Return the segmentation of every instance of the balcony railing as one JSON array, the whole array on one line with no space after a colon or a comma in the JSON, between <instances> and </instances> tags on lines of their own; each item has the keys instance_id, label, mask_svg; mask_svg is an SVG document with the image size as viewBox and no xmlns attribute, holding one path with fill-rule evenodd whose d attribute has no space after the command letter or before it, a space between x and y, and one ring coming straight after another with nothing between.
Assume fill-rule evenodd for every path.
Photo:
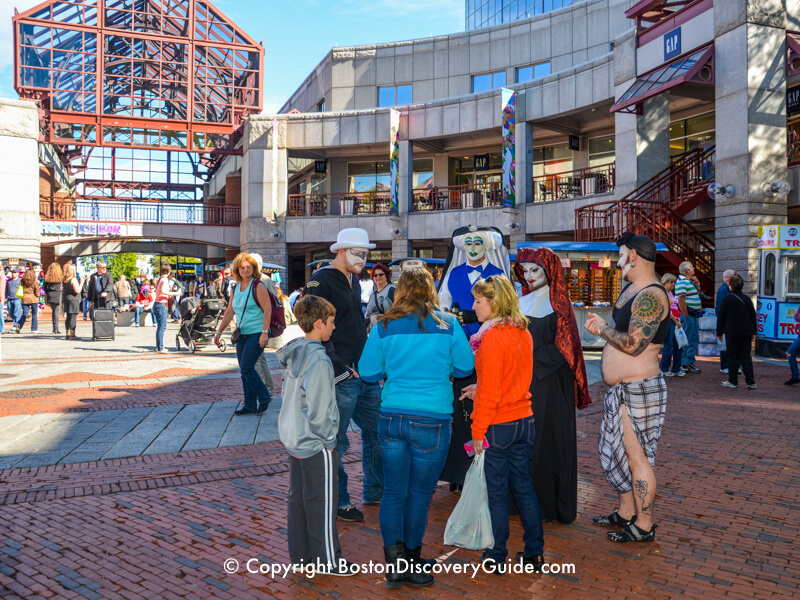
<instances>
[{"instance_id":1,"label":"balcony railing","mask_svg":"<svg viewBox=\"0 0 800 600\"><path fill-rule=\"evenodd\" d=\"M576 197L589 196L613 191L615 186L615 162L604 165L581 169L555 174L537 176L533 177L533 202L539 202L567 199Z\"/></svg>"},{"instance_id":2,"label":"balcony railing","mask_svg":"<svg viewBox=\"0 0 800 600\"><path fill-rule=\"evenodd\" d=\"M237 227L240 223L241 211L239 206L207 205L196 203L186 204L142 202L118 202L58 200L40 200L40 216L42 220L136 223L162 223L218 226L223 225L233 225Z\"/></svg>"},{"instance_id":3,"label":"balcony railing","mask_svg":"<svg viewBox=\"0 0 800 600\"><path fill-rule=\"evenodd\" d=\"M470 184L455 186L447 186L413 190L413 212L439 211L469 209L502 206L501 184L497 182L492 183Z\"/></svg>"},{"instance_id":4,"label":"balcony railing","mask_svg":"<svg viewBox=\"0 0 800 600\"><path fill-rule=\"evenodd\" d=\"M377 192L359 193L302 194L289 195L289 211L288 216L293 217L324 216L334 215L345 216L350 215L389 214L390 208L390 194L386 192Z\"/></svg>"}]
</instances>

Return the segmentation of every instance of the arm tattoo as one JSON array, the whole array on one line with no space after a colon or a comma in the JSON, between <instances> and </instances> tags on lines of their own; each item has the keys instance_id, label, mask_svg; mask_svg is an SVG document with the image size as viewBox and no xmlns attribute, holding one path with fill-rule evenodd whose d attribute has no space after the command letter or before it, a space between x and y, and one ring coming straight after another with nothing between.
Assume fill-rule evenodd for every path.
<instances>
[{"instance_id":1,"label":"arm tattoo","mask_svg":"<svg viewBox=\"0 0 800 600\"><path fill-rule=\"evenodd\" d=\"M649 290L644 290L637 295L632 307L632 313L628 332L619 332L608 326L603 328L600 332L601 336L613 346L622 352L634 356L639 356L651 342L666 314L667 306L661 295Z\"/></svg>"},{"instance_id":2,"label":"arm tattoo","mask_svg":"<svg viewBox=\"0 0 800 600\"><path fill-rule=\"evenodd\" d=\"M636 495L641 502L642 512L649 515L652 507L652 503L646 505L646 501L649 491L648 483L644 480L636 480L635 485L635 491Z\"/></svg>"}]
</instances>

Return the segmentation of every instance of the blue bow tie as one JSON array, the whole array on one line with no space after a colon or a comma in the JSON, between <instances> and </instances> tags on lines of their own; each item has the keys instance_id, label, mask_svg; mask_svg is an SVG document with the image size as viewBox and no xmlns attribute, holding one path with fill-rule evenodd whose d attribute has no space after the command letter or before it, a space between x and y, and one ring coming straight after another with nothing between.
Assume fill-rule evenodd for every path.
<instances>
[{"instance_id":1,"label":"blue bow tie","mask_svg":"<svg viewBox=\"0 0 800 600\"><path fill-rule=\"evenodd\" d=\"M479 272L477 273L481 274L483 270L483 266L472 266L468 264L466 265L467 269L467 273L470 274L474 272Z\"/></svg>"}]
</instances>

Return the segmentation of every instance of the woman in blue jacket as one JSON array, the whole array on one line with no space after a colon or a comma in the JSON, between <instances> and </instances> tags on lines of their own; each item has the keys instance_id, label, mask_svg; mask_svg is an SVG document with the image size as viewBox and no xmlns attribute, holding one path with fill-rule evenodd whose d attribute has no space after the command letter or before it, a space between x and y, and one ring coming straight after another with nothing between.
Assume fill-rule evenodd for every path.
<instances>
[{"instance_id":1,"label":"woman in blue jacket","mask_svg":"<svg viewBox=\"0 0 800 600\"><path fill-rule=\"evenodd\" d=\"M453 316L439 310L432 276L424 269L403 270L398 282L393 307L379 317L368 338L358 366L358 372L365 381L375 383L385 379L381 399L381 412L378 430L384 469L384 489L380 512L380 523L387 566L387 585L391 588L401 587L404 582L417 587L429 586L434 580L425 568L434 561L423 561L420 557L430 501L447 458L452 430L452 388L450 377L467 377L474 370L474 357L465 334Z\"/></svg>"}]
</instances>

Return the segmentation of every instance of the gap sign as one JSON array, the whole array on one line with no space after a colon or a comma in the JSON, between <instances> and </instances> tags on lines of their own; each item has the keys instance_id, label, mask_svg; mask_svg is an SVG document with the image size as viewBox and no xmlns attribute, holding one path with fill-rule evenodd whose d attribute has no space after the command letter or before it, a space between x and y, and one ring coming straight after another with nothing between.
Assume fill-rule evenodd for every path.
<instances>
[{"instance_id":1,"label":"gap sign","mask_svg":"<svg viewBox=\"0 0 800 600\"><path fill-rule=\"evenodd\" d=\"M665 62L674 58L681 54L681 28L679 27L669 32L664 35L664 60Z\"/></svg>"}]
</instances>

